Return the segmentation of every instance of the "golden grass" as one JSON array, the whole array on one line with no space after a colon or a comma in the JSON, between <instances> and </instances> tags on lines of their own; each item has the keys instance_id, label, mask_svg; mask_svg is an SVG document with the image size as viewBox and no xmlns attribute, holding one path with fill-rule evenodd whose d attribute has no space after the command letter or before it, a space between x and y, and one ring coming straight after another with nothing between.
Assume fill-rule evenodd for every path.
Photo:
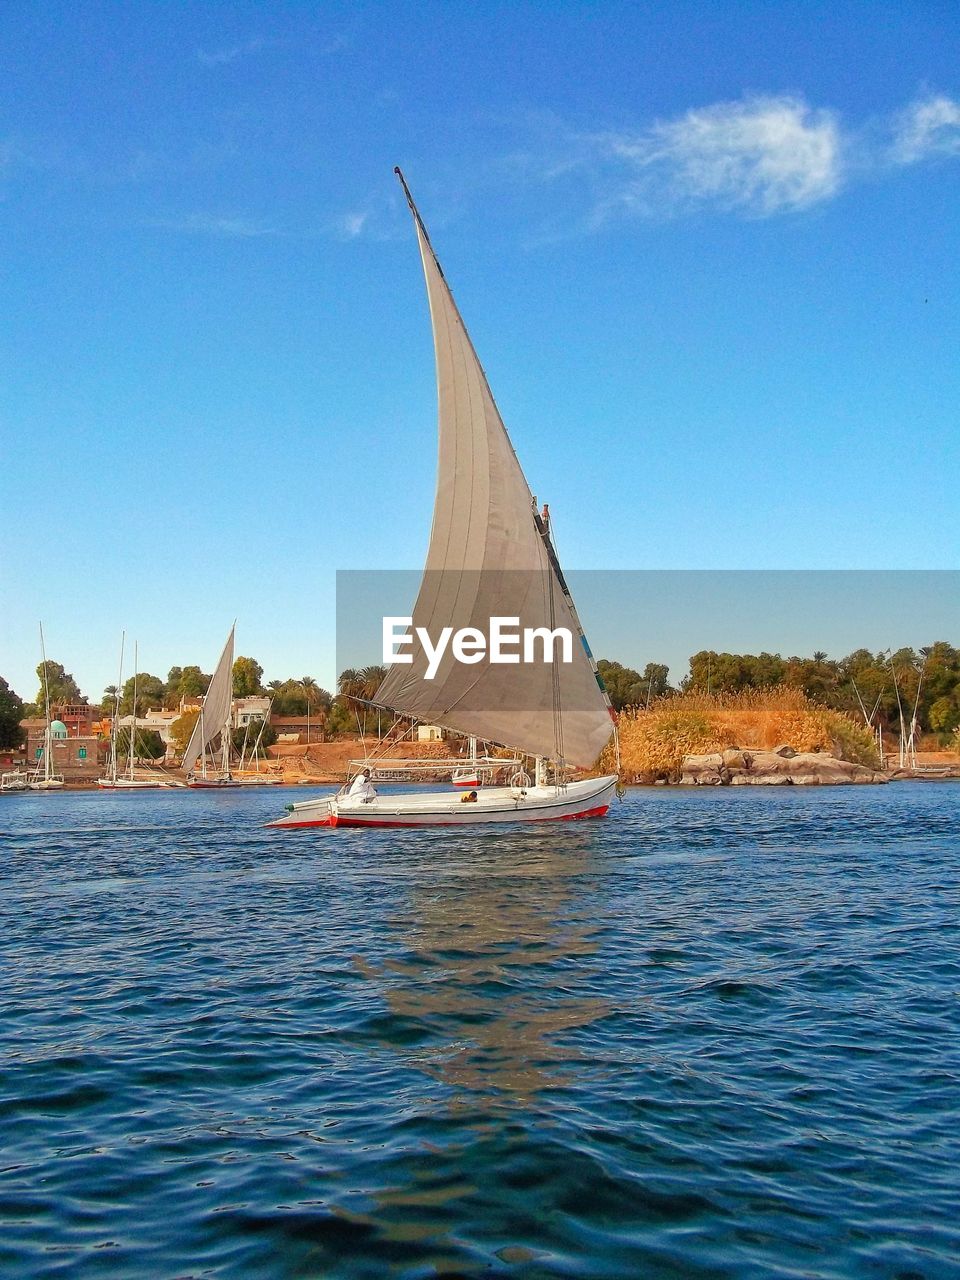
<instances>
[{"instance_id":1,"label":"golden grass","mask_svg":"<svg viewBox=\"0 0 960 1280\"><path fill-rule=\"evenodd\" d=\"M770 749L786 744L798 751L827 751L841 758L878 768L875 745L869 732L843 713L820 706L795 687L779 686L731 693L707 694L699 690L660 699L648 709L630 708L621 713L619 721L622 771L624 776L677 777L685 755L718 752L729 748ZM600 762L604 769L614 768L613 746L607 748Z\"/></svg>"}]
</instances>

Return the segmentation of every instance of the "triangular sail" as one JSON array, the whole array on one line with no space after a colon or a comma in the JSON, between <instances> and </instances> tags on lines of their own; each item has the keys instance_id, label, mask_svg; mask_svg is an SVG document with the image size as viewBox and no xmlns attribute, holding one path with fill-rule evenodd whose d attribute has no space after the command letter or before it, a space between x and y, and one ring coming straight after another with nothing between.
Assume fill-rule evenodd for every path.
<instances>
[{"instance_id":1,"label":"triangular sail","mask_svg":"<svg viewBox=\"0 0 960 1280\"><path fill-rule=\"evenodd\" d=\"M433 680L425 679L426 659L417 645L411 665L391 665L375 700L406 714L529 753L591 766L612 733L611 710L544 527L473 347L419 215L404 184L415 222L428 293L435 346L439 409L439 451L437 489L427 561L413 615L413 627L423 627L434 640L443 628L475 627L488 634L492 616L519 618L519 628L568 628L575 640L570 663L463 664L448 651Z\"/></svg>"},{"instance_id":2,"label":"triangular sail","mask_svg":"<svg viewBox=\"0 0 960 1280\"><path fill-rule=\"evenodd\" d=\"M234 626L231 630L203 701L202 712L195 725L182 762L184 772L191 772L202 754L210 744L224 729L228 721L232 704L233 684Z\"/></svg>"}]
</instances>

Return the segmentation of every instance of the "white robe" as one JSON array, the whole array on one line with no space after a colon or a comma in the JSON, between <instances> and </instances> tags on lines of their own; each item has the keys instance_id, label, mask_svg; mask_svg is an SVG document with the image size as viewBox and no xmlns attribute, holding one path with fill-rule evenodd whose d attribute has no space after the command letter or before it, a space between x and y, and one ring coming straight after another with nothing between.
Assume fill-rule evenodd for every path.
<instances>
[{"instance_id":1,"label":"white robe","mask_svg":"<svg viewBox=\"0 0 960 1280\"><path fill-rule=\"evenodd\" d=\"M350 798L364 802L370 801L376 797L376 792L370 780L361 773L355 777L348 793Z\"/></svg>"}]
</instances>

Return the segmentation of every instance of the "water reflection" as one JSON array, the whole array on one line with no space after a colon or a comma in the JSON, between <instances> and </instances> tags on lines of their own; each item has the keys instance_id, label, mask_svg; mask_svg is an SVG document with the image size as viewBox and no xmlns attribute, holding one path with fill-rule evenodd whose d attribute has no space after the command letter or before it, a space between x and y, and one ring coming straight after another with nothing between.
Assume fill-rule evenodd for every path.
<instances>
[{"instance_id":1,"label":"water reflection","mask_svg":"<svg viewBox=\"0 0 960 1280\"><path fill-rule=\"evenodd\" d=\"M593 1023L606 1014L609 1002L589 992L600 975L588 960L595 954L601 921L593 917L597 868L589 840L518 836L495 844L488 841L473 849L456 848L454 861L439 870L431 886L419 881L391 928L405 942L403 953L366 972L380 984L393 1017L408 1026L417 1025L429 1035L428 1046L420 1045L407 1061L476 1104L476 1094L523 1107L541 1091L561 1084L567 1067L582 1056L569 1034Z\"/></svg>"}]
</instances>

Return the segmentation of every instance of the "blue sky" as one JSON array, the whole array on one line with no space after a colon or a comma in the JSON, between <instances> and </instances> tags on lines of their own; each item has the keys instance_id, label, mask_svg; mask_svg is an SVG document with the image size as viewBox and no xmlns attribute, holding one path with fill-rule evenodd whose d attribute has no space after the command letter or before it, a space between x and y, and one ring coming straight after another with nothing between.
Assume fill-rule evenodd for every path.
<instances>
[{"instance_id":1,"label":"blue sky","mask_svg":"<svg viewBox=\"0 0 960 1280\"><path fill-rule=\"evenodd\" d=\"M333 682L335 570L415 568L425 552L435 476L435 398L428 316L413 231L391 168L404 166L534 490L551 504L561 557L576 569L955 568L958 562L960 23L955 4L468 4L6 4L0 13L0 222L3 276L0 369L4 534L0 673L32 697L41 617L49 649L95 698L114 676L120 629L138 638L143 670L195 661L210 670L235 615L239 651L259 657L269 678L308 673ZM634 664L657 658L645 634L633 653L619 634L617 658ZM865 643L923 643L934 638L920 616L914 630Z\"/></svg>"}]
</instances>

